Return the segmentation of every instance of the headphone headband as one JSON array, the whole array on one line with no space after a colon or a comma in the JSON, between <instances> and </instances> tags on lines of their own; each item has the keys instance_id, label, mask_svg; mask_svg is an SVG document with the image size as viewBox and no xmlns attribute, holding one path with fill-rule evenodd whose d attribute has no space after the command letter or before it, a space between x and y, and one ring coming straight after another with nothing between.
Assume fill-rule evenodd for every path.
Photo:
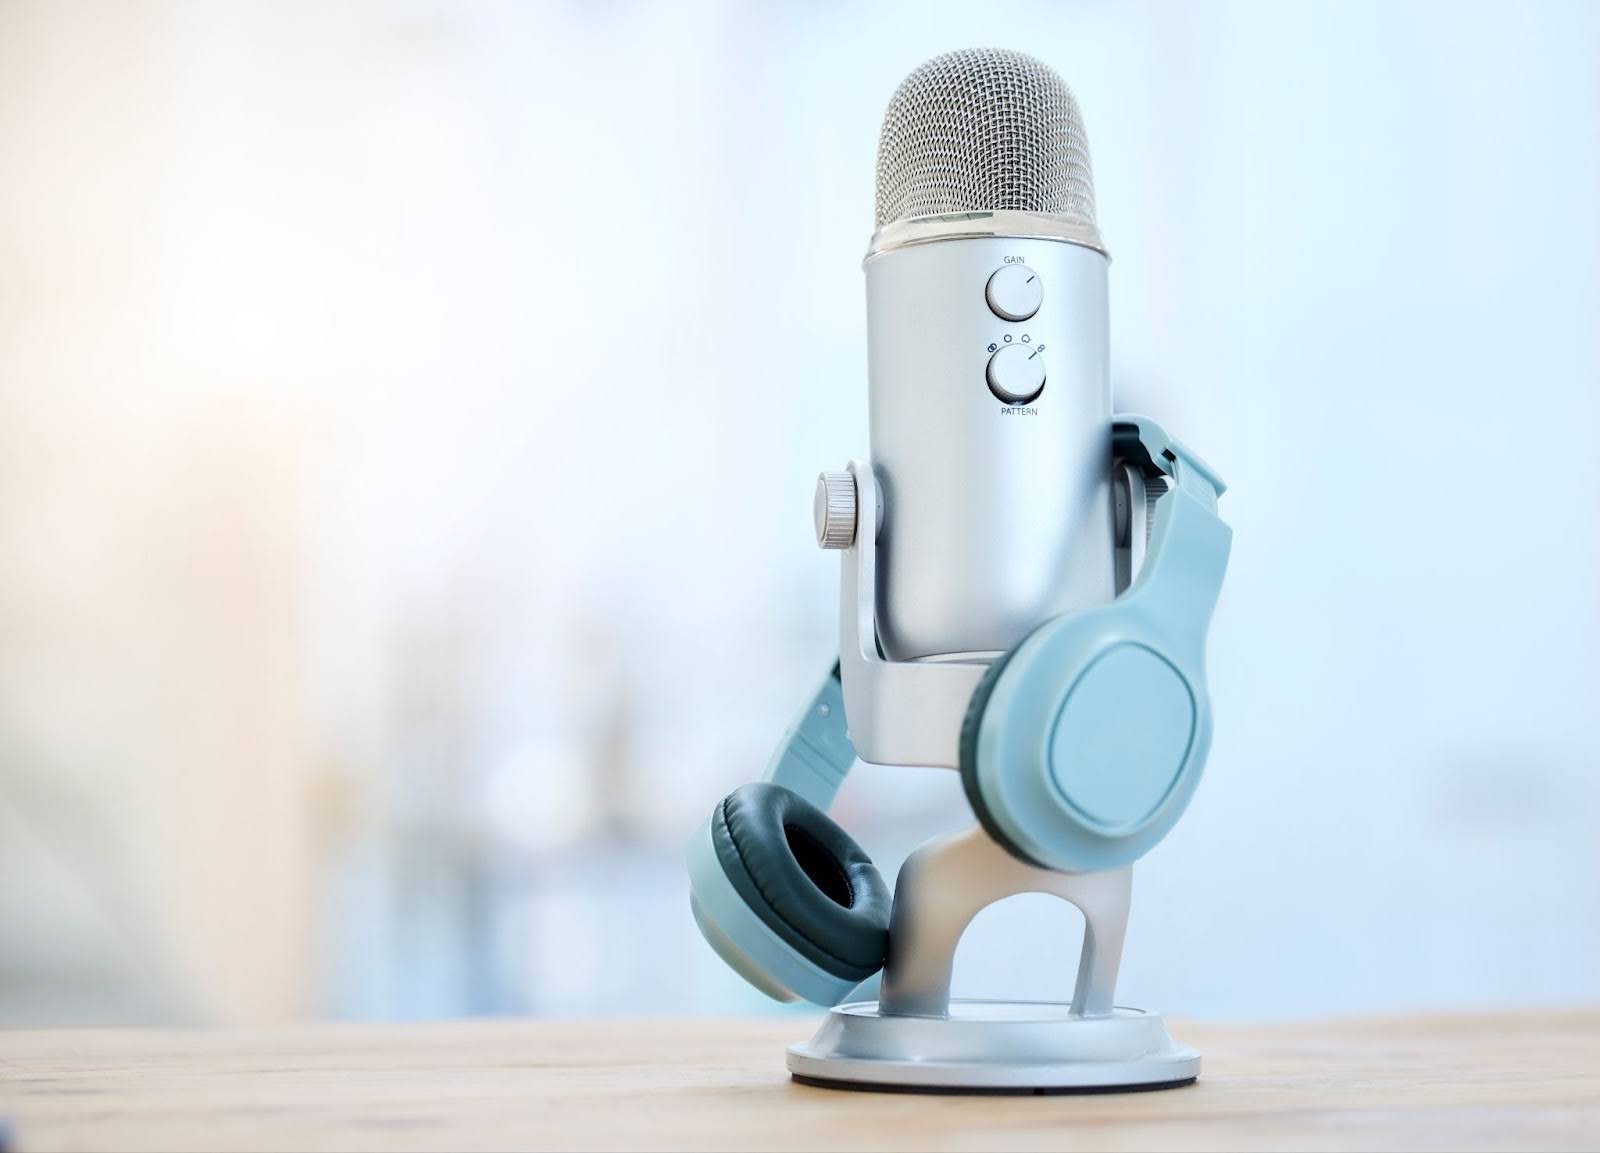
<instances>
[{"instance_id":1,"label":"headphone headband","mask_svg":"<svg viewBox=\"0 0 1600 1153\"><path fill-rule=\"evenodd\" d=\"M1117 417L1113 426L1113 457L1140 469L1146 477L1168 479L1170 489L1156 501L1145 562L1133 583L1117 602L1145 612L1176 637L1188 642L1197 656L1203 654L1204 639L1223 584L1231 542L1231 529L1217 516L1217 499L1227 487L1204 461L1150 418L1131 415Z\"/></svg>"},{"instance_id":2,"label":"headphone headband","mask_svg":"<svg viewBox=\"0 0 1600 1153\"><path fill-rule=\"evenodd\" d=\"M1158 422L1139 414L1124 414L1115 418L1112 433L1114 459L1138 466L1146 477L1170 477L1187 488L1214 513L1218 497L1226 491L1227 486L1206 462L1179 440L1170 436Z\"/></svg>"},{"instance_id":3,"label":"headphone headband","mask_svg":"<svg viewBox=\"0 0 1600 1153\"><path fill-rule=\"evenodd\" d=\"M855 762L857 752L848 736L839 663L835 663L782 738L768 766L764 780L788 788L825 812L829 809L844 779Z\"/></svg>"}]
</instances>

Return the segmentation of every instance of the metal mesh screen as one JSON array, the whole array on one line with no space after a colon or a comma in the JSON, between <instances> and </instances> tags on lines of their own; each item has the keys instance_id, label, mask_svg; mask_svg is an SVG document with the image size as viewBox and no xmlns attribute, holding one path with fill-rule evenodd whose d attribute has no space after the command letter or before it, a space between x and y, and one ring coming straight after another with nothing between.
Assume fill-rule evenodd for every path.
<instances>
[{"instance_id":1,"label":"metal mesh screen","mask_svg":"<svg viewBox=\"0 0 1600 1153\"><path fill-rule=\"evenodd\" d=\"M885 114L877 151L876 226L908 218L967 211L1017 210L1062 215L1094 226L1093 184L1087 139L1077 102L1063 80L1049 67L1026 54L1000 49L961 50L936 57L916 68L893 94Z\"/></svg>"}]
</instances>

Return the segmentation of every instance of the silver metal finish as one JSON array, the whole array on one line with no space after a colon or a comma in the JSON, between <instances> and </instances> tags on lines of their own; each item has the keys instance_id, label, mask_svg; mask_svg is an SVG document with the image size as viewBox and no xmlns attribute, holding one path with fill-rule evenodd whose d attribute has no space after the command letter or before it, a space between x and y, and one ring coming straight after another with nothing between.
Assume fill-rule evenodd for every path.
<instances>
[{"instance_id":1,"label":"silver metal finish","mask_svg":"<svg viewBox=\"0 0 1600 1153\"><path fill-rule=\"evenodd\" d=\"M930 1089L1064 1089L1182 1085L1199 1075L1200 1055L1175 1043L1158 1015L1112 1005L1131 895L1131 868L1105 873L1064 874L1022 864L976 827L929 842L913 854L899 873L880 1000L833 1008L811 1041L789 1048L788 1067L794 1075L817 1081ZM955 946L975 915L993 902L1021 892L1047 892L1079 906L1085 917L1084 940L1072 1004L951 999L949 989Z\"/></svg>"},{"instance_id":2,"label":"silver metal finish","mask_svg":"<svg viewBox=\"0 0 1600 1153\"><path fill-rule=\"evenodd\" d=\"M787 1065L792 1075L816 1082L933 1090L1062 1090L1182 1086L1200 1074L1200 1054L1173 1041L1159 1015L1121 1008L1106 1016L1078 1017L1065 1004L956 1000L945 1019L886 1015L871 1001L832 1008L812 1040L789 1048Z\"/></svg>"},{"instance_id":3,"label":"silver metal finish","mask_svg":"<svg viewBox=\"0 0 1600 1153\"><path fill-rule=\"evenodd\" d=\"M1118 597L1125 592L1143 567L1151 529L1155 500L1167 490L1161 480L1145 478L1141 470L1118 462L1113 471L1114 540L1116 577L1115 590Z\"/></svg>"},{"instance_id":4,"label":"silver metal finish","mask_svg":"<svg viewBox=\"0 0 1600 1153\"><path fill-rule=\"evenodd\" d=\"M1005 404L1027 404L1036 399L1046 384L1046 363L1041 350L1015 343L999 347L991 357L986 367L986 381L991 392Z\"/></svg>"},{"instance_id":5,"label":"silver metal finish","mask_svg":"<svg viewBox=\"0 0 1600 1153\"><path fill-rule=\"evenodd\" d=\"M1031 212L1003 211L974 211L916 218L892 222L877 229L873 234L866 259L900 248L942 240L998 237L1063 241L1092 249L1109 259L1109 253L1096 229L1071 218Z\"/></svg>"},{"instance_id":6,"label":"silver metal finish","mask_svg":"<svg viewBox=\"0 0 1600 1153\"><path fill-rule=\"evenodd\" d=\"M985 299L991 310L1003 320L1015 322L1026 321L1036 314L1042 302L1042 283L1036 273L1024 264L1013 263L1002 266L991 275L985 287Z\"/></svg>"},{"instance_id":7,"label":"silver metal finish","mask_svg":"<svg viewBox=\"0 0 1600 1153\"><path fill-rule=\"evenodd\" d=\"M1087 138L1077 101L1059 74L1035 58L1009 50L979 49L947 53L929 60L913 71L895 91L884 114L877 153L876 227L911 218L975 211L1012 210L1060 216L1093 233L1095 222L1093 182Z\"/></svg>"},{"instance_id":8,"label":"silver metal finish","mask_svg":"<svg viewBox=\"0 0 1600 1153\"><path fill-rule=\"evenodd\" d=\"M856 536L856 493L854 480L848 471L825 471L819 475L814 500L813 513L818 543L821 548L831 550L848 548Z\"/></svg>"},{"instance_id":9,"label":"silver metal finish","mask_svg":"<svg viewBox=\"0 0 1600 1153\"><path fill-rule=\"evenodd\" d=\"M989 662L986 655L967 660L907 662L885 660L879 651L875 603L878 521L883 509L875 477L866 461L852 461L848 469L855 481L857 516L855 539L841 560L840 627L840 666L849 734L859 757L866 762L959 769L959 734L968 703ZM873 521L868 523L866 509L873 510Z\"/></svg>"},{"instance_id":10,"label":"silver metal finish","mask_svg":"<svg viewBox=\"0 0 1600 1153\"><path fill-rule=\"evenodd\" d=\"M1114 574L1110 511L1110 399L1105 257L1085 247L1043 240L987 237L917 245L884 253L867 261L871 456L884 496L878 579L878 638L886 657L898 661L1007 650L1048 617L1111 600ZM1050 382L1026 405L1004 404L991 392L986 373L991 355L1008 343L1043 349ZM1025 263L1044 282L1043 304L1028 321L1007 323L992 312L984 295L991 274L1009 263Z\"/></svg>"},{"instance_id":11,"label":"silver metal finish","mask_svg":"<svg viewBox=\"0 0 1600 1153\"><path fill-rule=\"evenodd\" d=\"M1050 893L1077 906L1085 917L1085 930L1071 1012L1078 1016L1104 1016L1112 1010L1131 897L1131 867L1109 872L1063 873L1032 866L1017 859L977 827L930 841L908 857L897 878L890 932L890 949L882 980L880 1007L884 1014L944 1017L948 1009L953 958L961 936L978 912L1000 899L1024 892Z\"/></svg>"}]
</instances>

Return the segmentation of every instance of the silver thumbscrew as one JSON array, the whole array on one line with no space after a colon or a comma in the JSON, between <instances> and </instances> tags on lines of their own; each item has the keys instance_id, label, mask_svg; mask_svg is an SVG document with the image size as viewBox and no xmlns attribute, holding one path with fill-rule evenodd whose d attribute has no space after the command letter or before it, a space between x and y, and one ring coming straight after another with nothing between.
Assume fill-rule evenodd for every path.
<instances>
[{"instance_id":1,"label":"silver thumbscrew","mask_svg":"<svg viewBox=\"0 0 1600 1153\"><path fill-rule=\"evenodd\" d=\"M819 476L815 493L813 514L818 543L823 549L839 550L847 548L853 543L855 536L857 509L857 498L854 477L847 471L825 471Z\"/></svg>"}]
</instances>

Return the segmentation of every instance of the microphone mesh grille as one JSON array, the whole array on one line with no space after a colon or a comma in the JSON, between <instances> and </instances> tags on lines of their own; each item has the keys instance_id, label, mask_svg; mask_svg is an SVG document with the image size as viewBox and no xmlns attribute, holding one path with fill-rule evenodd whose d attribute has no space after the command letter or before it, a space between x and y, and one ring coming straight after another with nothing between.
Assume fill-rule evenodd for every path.
<instances>
[{"instance_id":1,"label":"microphone mesh grille","mask_svg":"<svg viewBox=\"0 0 1600 1153\"><path fill-rule=\"evenodd\" d=\"M1049 67L1026 54L1000 49L974 49L941 54L916 68L902 83L891 98L883 120L877 156L876 226L914 217L973 211L1016 210L1067 216L1093 228L1095 219L1092 177L1087 139L1077 102L1064 81Z\"/></svg>"}]
</instances>

